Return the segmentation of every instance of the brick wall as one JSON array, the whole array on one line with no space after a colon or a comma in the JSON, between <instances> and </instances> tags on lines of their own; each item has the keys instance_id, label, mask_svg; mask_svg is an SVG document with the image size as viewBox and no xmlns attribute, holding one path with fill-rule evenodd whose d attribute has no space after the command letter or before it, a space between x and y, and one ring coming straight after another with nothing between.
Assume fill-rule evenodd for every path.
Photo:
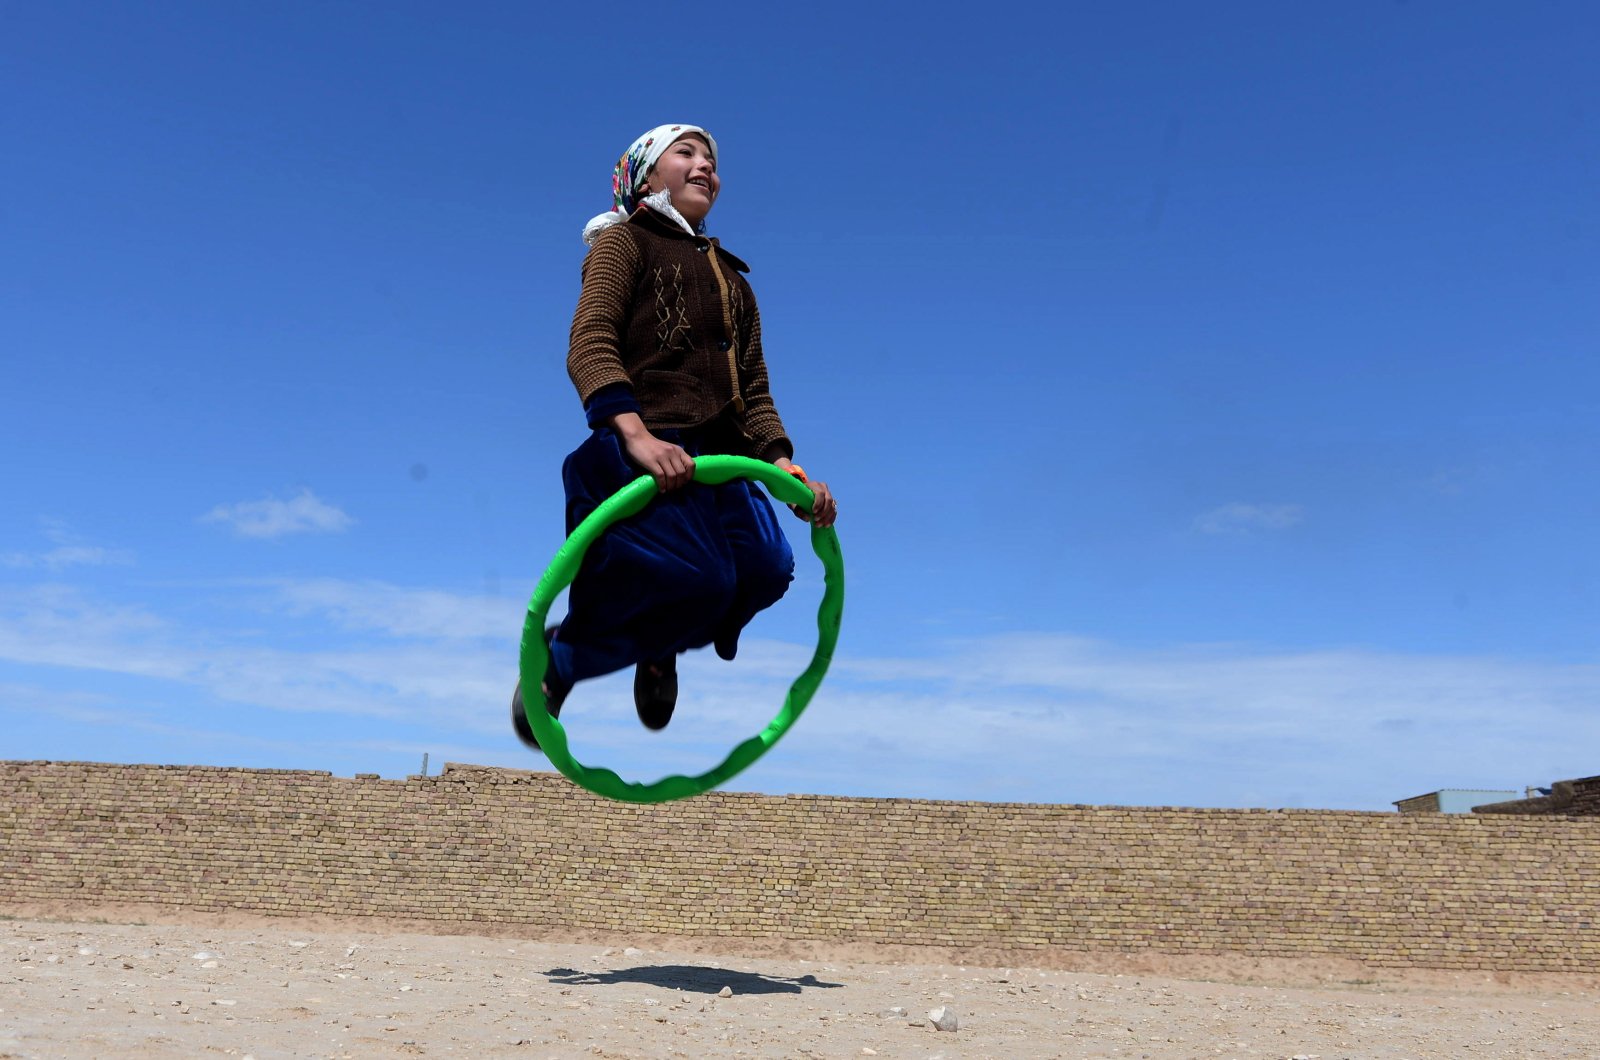
<instances>
[{"instance_id":1,"label":"brick wall","mask_svg":"<svg viewBox=\"0 0 1600 1060\"><path fill-rule=\"evenodd\" d=\"M0 902L138 903L211 911L391 917L426 921L953 947L1348 957L1383 965L1540 970L1593 969L1600 956L1600 890L1591 883L1600 859L1600 820L1311 811L1144 809L716 793L662 806L617 805L591 797L555 775L449 766L441 776L390 781L291 771L38 762L0 762Z\"/></svg>"}]
</instances>

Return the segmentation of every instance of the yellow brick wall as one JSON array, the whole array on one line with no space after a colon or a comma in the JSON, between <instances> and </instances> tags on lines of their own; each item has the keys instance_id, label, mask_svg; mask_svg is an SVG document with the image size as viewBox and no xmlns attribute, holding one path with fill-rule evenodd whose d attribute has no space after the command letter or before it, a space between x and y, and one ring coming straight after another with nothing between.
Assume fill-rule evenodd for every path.
<instances>
[{"instance_id":1,"label":"yellow brick wall","mask_svg":"<svg viewBox=\"0 0 1600 1060\"><path fill-rule=\"evenodd\" d=\"M1120 808L716 793L662 806L623 805L594 798L555 775L449 766L443 775L396 780L338 778L322 772L44 762L0 762L0 902L146 903L207 911L390 917L446 923L591 928L670 934L969 947L1348 957L1383 965L1536 970L1593 970L1600 958L1600 819L1300 811Z\"/></svg>"}]
</instances>

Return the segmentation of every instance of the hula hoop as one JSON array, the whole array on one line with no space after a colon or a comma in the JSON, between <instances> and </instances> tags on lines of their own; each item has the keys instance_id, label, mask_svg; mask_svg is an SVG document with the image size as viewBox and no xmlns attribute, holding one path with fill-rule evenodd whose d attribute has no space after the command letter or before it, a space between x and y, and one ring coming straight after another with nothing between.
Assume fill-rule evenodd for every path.
<instances>
[{"instance_id":1,"label":"hula hoop","mask_svg":"<svg viewBox=\"0 0 1600 1060\"><path fill-rule=\"evenodd\" d=\"M657 495L652 477L644 474L606 500L572 532L545 570L531 598L521 641L519 667L525 714L545 756L563 775L590 792L618 801L641 803L663 802L698 795L727 781L756 761L789 730L811 700L829 666L841 627L844 583L842 554L835 529L811 527L811 545L824 566L825 591L817 613L818 643L809 665L791 685L781 709L760 733L738 744L720 764L697 776L671 775L649 784L628 782L608 768L584 765L571 756L563 724L549 714L541 686L550 660L543 635L547 613L555 597L574 580L586 551L610 525L638 513ZM694 481L714 486L738 477L760 482L780 501L810 510L815 498L808 486L775 465L740 456L713 455L695 458Z\"/></svg>"}]
</instances>

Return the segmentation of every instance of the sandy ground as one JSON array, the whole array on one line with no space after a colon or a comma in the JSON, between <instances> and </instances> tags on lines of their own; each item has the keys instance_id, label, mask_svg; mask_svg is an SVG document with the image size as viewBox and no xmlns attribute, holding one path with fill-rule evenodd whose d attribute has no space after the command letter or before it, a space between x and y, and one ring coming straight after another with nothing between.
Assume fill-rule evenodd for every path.
<instances>
[{"instance_id":1,"label":"sandy ground","mask_svg":"<svg viewBox=\"0 0 1600 1060\"><path fill-rule=\"evenodd\" d=\"M0 1057L559 1057L945 1057L1288 1058L1600 1057L1600 977L1366 970L1340 962L1283 962L1055 954L1011 967L933 963L950 955L844 947L799 949L774 943L616 938L561 941L547 936L425 934L406 924L204 916L27 915L0 918ZM938 1007L955 1014L957 1029L939 1030L928 1017Z\"/></svg>"}]
</instances>

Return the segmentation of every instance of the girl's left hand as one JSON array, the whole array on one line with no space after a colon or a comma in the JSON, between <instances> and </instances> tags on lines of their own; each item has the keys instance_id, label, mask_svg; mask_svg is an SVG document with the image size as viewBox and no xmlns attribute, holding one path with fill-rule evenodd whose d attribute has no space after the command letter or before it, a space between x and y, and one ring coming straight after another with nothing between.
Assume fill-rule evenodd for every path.
<instances>
[{"instance_id":1,"label":"girl's left hand","mask_svg":"<svg viewBox=\"0 0 1600 1060\"><path fill-rule=\"evenodd\" d=\"M826 529L834 524L837 518L837 504L826 482L809 480L799 468L786 456L769 452L766 457L785 471L793 469L793 473L813 491L814 501L810 512L797 505L788 505L798 518L812 521L816 527Z\"/></svg>"},{"instance_id":2,"label":"girl's left hand","mask_svg":"<svg viewBox=\"0 0 1600 1060\"><path fill-rule=\"evenodd\" d=\"M837 504L827 484L818 480L807 483L813 492L815 498L810 517L816 527L827 528L833 525L837 518ZM804 509L796 507L795 512L802 519L808 518L808 514Z\"/></svg>"}]
</instances>

